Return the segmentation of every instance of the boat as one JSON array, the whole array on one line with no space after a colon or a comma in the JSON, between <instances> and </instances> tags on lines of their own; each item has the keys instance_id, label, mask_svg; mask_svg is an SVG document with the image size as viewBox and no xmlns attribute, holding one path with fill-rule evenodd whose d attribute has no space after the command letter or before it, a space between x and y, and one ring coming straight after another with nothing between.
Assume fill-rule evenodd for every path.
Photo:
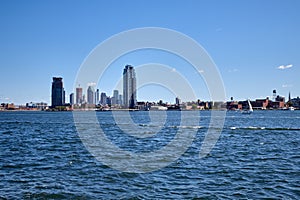
<instances>
[{"instance_id":1,"label":"boat","mask_svg":"<svg viewBox=\"0 0 300 200\"><path fill-rule=\"evenodd\" d=\"M289 107L290 112L291 111L294 111L296 109L293 107Z\"/></svg>"},{"instance_id":2,"label":"boat","mask_svg":"<svg viewBox=\"0 0 300 200\"><path fill-rule=\"evenodd\" d=\"M249 99L247 100L248 102L249 109L248 110L244 110L240 113L245 114L251 114L253 111L253 109Z\"/></svg>"}]
</instances>

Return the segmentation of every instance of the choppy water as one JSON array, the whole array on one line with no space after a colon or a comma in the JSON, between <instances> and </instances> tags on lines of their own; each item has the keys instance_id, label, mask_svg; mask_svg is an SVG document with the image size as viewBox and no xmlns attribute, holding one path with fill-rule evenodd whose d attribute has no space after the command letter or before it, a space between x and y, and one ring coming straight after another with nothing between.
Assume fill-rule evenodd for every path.
<instances>
[{"instance_id":1,"label":"choppy water","mask_svg":"<svg viewBox=\"0 0 300 200\"><path fill-rule=\"evenodd\" d=\"M121 172L104 165L93 157L85 148L75 129L72 113L68 112L0 112L0 199L149 199L190 199L194 198L215 199L239 199L243 198L252 199L264 198L281 199L300 199L300 111L256 111L251 115L244 115L234 112L228 112L224 128L216 145L207 157L199 159L199 151L207 129L211 112L201 111L199 124L183 127L183 131L197 130L197 135L189 149L178 159L165 168L149 173L129 173ZM97 116L102 127L106 132L107 138L120 148L135 152L150 152L167 144L174 136L180 125L180 112L167 112L167 121L161 131L151 137L137 140L122 133L114 121L110 112L98 112ZM149 125L149 117L147 112L133 112L131 115L135 123L147 133L153 134L157 128L155 125ZM126 122L120 126L126 129Z\"/></svg>"}]
</instances>

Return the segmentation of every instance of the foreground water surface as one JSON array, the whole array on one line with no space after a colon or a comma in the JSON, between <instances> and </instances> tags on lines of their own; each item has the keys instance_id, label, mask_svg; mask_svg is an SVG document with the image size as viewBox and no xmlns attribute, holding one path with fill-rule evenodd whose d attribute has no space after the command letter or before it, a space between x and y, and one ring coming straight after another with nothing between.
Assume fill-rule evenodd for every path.
<instances>
[{"instance_id":1,"label":"foreground water surface","mask_svg":"<svg viewBox=\"0 0 300 200\"><path fill-rule=\"evenodd\" d=\"M210 122L210 112L206 111L195 112L199 119L197 124L181 127L183 131L187 133L196 131L196 136L186 152L178 159L172 162L168 166L149 173L129 173L116 170L104 164L93 156L85 147L77 132L71 112L0 112L0 199L130 199L190 199L194 198L215 199L239 199L243 198L254 199L261 198L284 199L300 199L300 111L256 111L250 115L243 115L237 112L227 112L225 124L219 139L210 154L204 158L199 159L199 152ZM127 126L129 132L131 128L123 118L116 122L111 112L99 112L95 113L106 136L115 145L122 149L136 153L151 152L162 148L170 142L175 136L180 127L181 112L176 111L156 112L152 114L158 118L162 115L163 127L160 122L150 123L149 112L130 112L131 119L143 132L152 136L138 139L133 136L128 136L124 130ZM82 116L88 114L84 111Z\"/></svg>"}]
</instances>

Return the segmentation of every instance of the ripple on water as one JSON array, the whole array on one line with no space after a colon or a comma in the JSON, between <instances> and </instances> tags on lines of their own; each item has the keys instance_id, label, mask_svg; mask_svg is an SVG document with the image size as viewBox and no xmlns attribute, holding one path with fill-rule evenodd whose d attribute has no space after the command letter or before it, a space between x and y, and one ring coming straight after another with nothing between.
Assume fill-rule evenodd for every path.
<instances>
[{"instance_id":1,"label":"ripple on water","mask_svg":"<svg viewBox=\"0 0 300 200\"><path fill-rule=\"evenodd\" d=\"M300 199L299 183L300 157L300 137L299 122L287 112L258 112L249 117L243 117L239 115L230 113L220 138L208 156L202 159L198 159L199 151L209 124L209 112L203 112L201 118L200 125L186 126L181 126L176 122L170 122L161 135L145 140L139 140L134 146L128 145L128 138L124 139L116 127L116 123L109 120L113 118L106 113L97 113L105 130L109 131L108 137L121 147L130 150L134 147L137 152L143 152L145 146L149 152L155 143L164 146L175 135L168 135L181 127L181 131L191 131L197 129L197 137L192 145L180 159L172 163L167 167L157 171L143 174L123 173L110 168L95 159L84 147L75 129L72 118L72 113L45 113L41 112L24 114L16 113L0 113L0 198L13 199L152 199L191 199L195 198L214 199L258 199L262 198L287 199ZM154 127L146 123L144 118L147 113L137 112L131 116L136 117L140 128L145 128L145 132L152 134ZM179 120L173 116L170 120ZM296 111L293 115L297 115Z\"/></svg>"}]
</instances>

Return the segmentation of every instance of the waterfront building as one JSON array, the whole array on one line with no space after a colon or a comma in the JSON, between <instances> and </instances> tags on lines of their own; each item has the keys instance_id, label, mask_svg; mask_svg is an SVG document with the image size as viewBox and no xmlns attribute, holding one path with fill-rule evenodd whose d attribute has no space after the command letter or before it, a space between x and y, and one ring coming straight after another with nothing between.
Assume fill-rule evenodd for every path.
<instances>
[{"instance_id":1,"label":"waterfront building","mask_svg":"<svg viewBox=\"0 0 300 200\"><path fill-rule=\"evenodd\" d=\"M110 100L111 98L111 103L112 105L116 105L117 103L116 104L117 101L115 97L111 97Z\"/></svg>"},{"instance_id":2,"label":"waterfront building","mask_svg":"<svg viewBox=\"0 0 300 200\"><path fill-rule=\"evenodd\" d=\"M74 93L71 93L70 96L70 101L69 99L70 105L74 105Z\"/></svg>"},{"instance_id":3,"label":"waterfront building","mask_svg":"<svg viewBox=\"0 0 300 200\"><path fill-rule=\"evenodd\" d=\"M118 97L119 99L119 91L118 90L114 90L113 93L113 97L111 98L112 102L112 106L113 105L119 104Z\"/></svg>"},{"instance_id":4,"label":"waterfront building","mask_svg":"<svg viewBox=\"0 0 300 200\"><path fill-rule=\"evenodd\" d=\"M276 89L273 90L273 95L272 99L274 102L277 94L277 93Z\"/></svg>"},{"instance_id":5,"label":"waterfront building","mask_svg":"<svg viewBox=\"0 0 300 200\"><path fill-rule=\"evenodd\" d=\"M111 97L107 97L106 99L106 103L110 108L112 104L112 100Z\"/></svg>"},{"instance_id":6,"label":"waterfront building","mask_svg":"<svg viewBox=\"0 0 300 200\"><path fill-rule=\"evenodd\" d=\"M43 110L47 109L47 103L41 102L36 103L32 102L28 102L30 103L26 103L26 108L28 109Z\"/></svg>"},{"instance_id":7,"label":"waterfront building","mask_svg":"<svg viewBox=\"0 0 300 200\"><path fill-rule=\"evenodd\" d=\"M120 93L118 99L118 104L121 105L123 105L123 97Z\"/></svg>"},{"instance_id":8,"label":"waterfront building","mask_svg":"<svg viewBox=\"0 0 300 200\"><path fill-rule=\"evenodd\" d=\"M53 77L52 87L51 104L52 107L61 106L65 105L64 104L64 93L63 82L61 77Z\"/></svg>"},{"instance_id":9,"label":"waterfront building","mask_svg":"<svg viewBox=\"0 0 300 200\"><path fill-rule=\"evenodd\" d=\"M86 104L86 97L84 93L82 96L82 104Z\"/></svg>"},{"instance_id":10,"label":"waterfront building","mask_svg":"<svg viewBox=\"0 0 300 200\"><path fill-rule=\"evenodd\" d=\"M83 88L80 87L76 88L76 104L79 104L83 103L83 96L82 89Z\"/></svg>"},{"instance_id":11,"label":"waterfront building","mask_svg":"<svg viewBox=\"0 0 300 200\"><path fill-rule=\"evenodd\" d=\"M176 105L180 105L181 103L181 99L178 97L175 98L175 103Z\"/></svg>"},{"instance_id":12,"label":"waterfront building","mask_svg":"<svg viewBox=\"0 0 300 200\"><path fill-rule=\"evenodd\" d=\"M94 104L94 90L92 86L89 86L87 90L87 103L90 104Z\"/></svg>"},{"instance_id":13,"label":"waterfront building","mask_svg":"<svg viewBox=\"0 0 300 200\"><path fill-rule=\"evenodd\" d=\"M63 88L63 102L62 102L64 106L65 104L65 94L66 96L65 91Z\"/></svg>"},{"instance_id":14,"label":"waterfront building","mask_svg":"<svg viewBox=\"0 0 300 200\"><path fill-rule=\"evenodd\" d=\"M273 102L273 108L278 109L283 109L285 106L285 97L277 95L276 99L275 97L275 102Z\"/></svg>"},{"instance_id":15,"label":"waterfront building","mask_svg":"<svg viewBox=\"0 0 300 200\"><path fill-rule=\"evenodd\" d=\"M136 99L136 76L135 72L134 67L130 65L126 65L123 72L123 103L125 108L135 108L137 100Z\"/></svg>"},{"instance_id":16,"label":"waterfront building","mask_svg":"<svg viewBox=\"0 0 300 200\"><path fill-rule=\"evenodd\" d=\"M95 93L95 104L99 104L99 98L100 92L99 94L99 89L97 89Z\"/></svg>"},{"instance_id":17,"label":"waterfront building","mask_svg":"<svg viewBox=\"0 0 300 200\"><path fill-rule=\"evenodd\" d=\"M296 107L294 108L300 109L300 97L299 96L296 98L294 98L290 100L291 106Z\"/></svg>"},{"instance_id":18,"label":"waterfront building","mask_svg":"<svg viewBox=\"0 0 300 200\"><path fill-rule=\"evenodd\" d=\"M107 97L106 93L102 92L100 96L100 104L104 106L107 104Z\"/></svg>"}]
</instances>

